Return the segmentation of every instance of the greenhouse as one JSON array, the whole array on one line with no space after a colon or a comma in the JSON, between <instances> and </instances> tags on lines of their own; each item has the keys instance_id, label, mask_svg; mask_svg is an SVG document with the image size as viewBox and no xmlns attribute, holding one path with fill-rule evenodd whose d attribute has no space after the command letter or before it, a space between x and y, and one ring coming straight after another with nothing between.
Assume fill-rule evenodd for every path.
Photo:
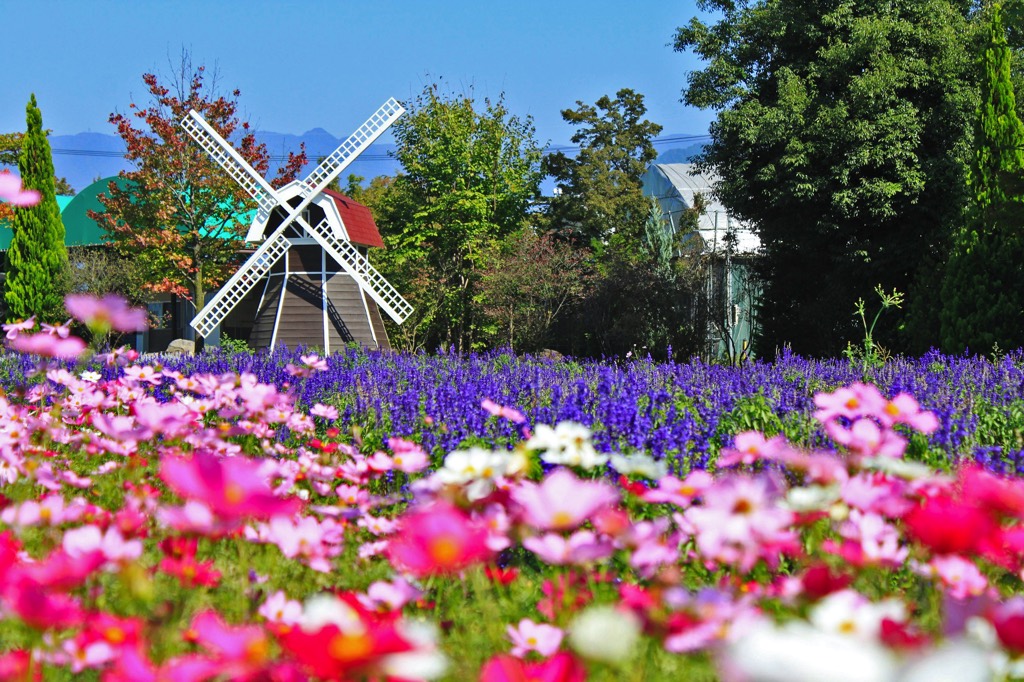
<instances>
[{"instance_id":1,"label":"greenhouse","mask_svg":"<svg viewBox=\"0 0 1024 682\"><path fill-rule=\"evenodd\" d=\"M708 294L712 309L707 333L708 353L713 356L735 358L750 346L755 322L756 286L752 279L750 265L760 246L759 238L750 226L732 217L714 194L715 176L698 173L694 163L653 164L643 176L644 193L656 199L660 204L665 222L675 234L685 222L686 213L694 207L697 194L703 198L703 209L698 217L696 231L690 239L697 240L698 251L704 256L708 274Z\"/></svg>"}]
</instances>

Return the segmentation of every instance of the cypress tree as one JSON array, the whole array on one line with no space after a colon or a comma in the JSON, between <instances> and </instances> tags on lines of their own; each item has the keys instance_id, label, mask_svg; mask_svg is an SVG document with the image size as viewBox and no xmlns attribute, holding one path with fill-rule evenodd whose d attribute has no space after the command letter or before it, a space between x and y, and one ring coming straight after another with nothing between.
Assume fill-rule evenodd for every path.
<instances>
[{"instance_id":1,"label":"cypress tree","mask_svg":"<svg viewBox=\"0 0 1024 682\"><path fill-rule=\"evenodd\" d=\"M1002 6L998 3L993 6L988 43L983 56L984 75L981 86L981 100L976 117L975 154L968 178L973 203L968 212L967 224L956 238L947 268L943 287L942 344L947 352L960 352L966 347L983 353L997 345L1004 350L1020 346L1024 340L1024 126L1018 116L1011 76L1011 55L1002 21Z\"/></svg>"},{"instance_id":2,"label":"cypress tree","mask_svg":"<svg viewBox=\"0 0 1024 682\"><path fill-rule=\"evenodd\" d=\"M15 208L11 226L13 233L11 243L6 255L6 276L4 284L4 298L7 308L6 317L8 321L28 318L34 314L40 322L62 322L66 317L63 302L69 284L69 268L64 228L56 199L55 178L50 145L42 125L42 117L33 93L27 107L27 128L18 161L23 187L37 190L42 198L36 206Z\"/></svg>"}]
</instances>

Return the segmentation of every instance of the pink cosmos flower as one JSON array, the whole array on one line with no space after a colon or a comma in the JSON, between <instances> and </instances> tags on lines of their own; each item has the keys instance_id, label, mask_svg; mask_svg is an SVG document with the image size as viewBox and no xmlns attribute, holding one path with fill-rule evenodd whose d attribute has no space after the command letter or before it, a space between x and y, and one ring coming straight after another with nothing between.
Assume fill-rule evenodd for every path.
<instances>
[{"instance_id":1,"label":"pink cosmos flower","mask_svg":"<svg viewBox=\"0 0 1024 682\"><path fill-rule=\"evenodd\" d=\"M311 370L318 371L327 371L327 365L326 360L322 359L317 354L313 353L313 354L304 355L300 356L300 361Z\"/></svg>"},{"instance_id":2,"label":"pink cosmos flower","mask_svg":"<svg viewBox=\"0 0 1024 682\"><path fill-rule=\"evenodd\" d=\"M839 388L834 393L819 393L814 396L814 401L819 409L814 413L815 418L822 422L831 421L838 417L844 417L852 420L860 416L875 415L883 411L887 402L882 396L876 387L858 382L846 387Z\"/></svg>"},{"instance_id":3,"label":"pink cosmos flower","mask_svg":"<svg viewBox=\"0 0 1024 682\"><path fill-rule=\"evenodd\" d=\"M825 422L825 430L832 439L857 454L868 457L873 456L880 456L896 458L902 457L907 445L907 440L889 428L881 428L872 419L864 418L858 418L847 428L834 421Z\"/></svg>"},{"instance_id":4,"label":"pink cosmos flower","mask_svg":"<svg viewBox=\"0 0 1024 682\"><path fill-rule=\"evenodd\" d=\"M619 497L618 492L605 482L580 480L568 469L560 468L549 474L539 485L525 481L511 491L512 498L522 506L528 523L543 530L572 530L600 510L617 502Z\"/></svg>"},{"instance_id":5,"label":"pink cosmos flower","mask_svg":"<svg viewBox=\"0 0 1024 682\"><path fill-rule=\"evenodd\" d=\"M882 517L874 513L864 513L854 508L850 513L848 520L841 526L840 532L846 539L858 544L855 548L847 548L846 558L858 564L879 564L897 566L905 562L910 550L900 544L901 537L899 531ZM855 549L853 553L849 553L851 549Z\"/></svg>"},{"instance_id":6,"label":"pink cosmos flower","mask_svg":"<svg viewBox=\"0 0 1024 682\"><path fill-rule=\"evenodd\" d=\"M35 315L26 320L18 322L7 323L2 325L2 329L6 332L6 337L8 340L12 340L18 336L21 332L25 332L33 330L36 325Z\"/></svg>"},{"instance_id":7,"label":"pink cosmos flower","mask_svg":"<svg viewBox=\"0 0 1024 682\"><path fill-rule=\"evenodd\" d=\"M75 337L62 338L45 332L31 335L18 335L12 338L8 344L11 349L19 352L47 357L75 359L85 350L86 344L82 339Z\"/></svg>"},{"instance_id":8,"label":"pink cosmos flower","mask_svg":"<svg viewBox=\"0 0 1024 682\"><path fill-rule=\"evenodd\" d=\"M531 551L547 563L554 565L583 564L608 557L615 551L610 542L600 539L592 531L578 531L567 539L562 534L548 533L539 537L529 537L523 540L523 547Z\"/></svg>"},{"instance_id":9,"label":"pink cosmos flower","mask_svg":"<svg viewBox=\"0 0 1024 682\"><path fill-rule=\"evenodd\" d=\"M230 679L245 679L258 672L270 659L269 639L264 628L255 625L237 626L228 626L215 611L207 610L197 615L193 620L191 628L196 633L197 641L214 655L220 666L219 674Z\"/></svg>"},{"instance_id":10,"label":"pink cosmos flower","mask_svg":"<svg viewBox=\"0 0 1024 682\"><path fill-rule=\"evenodd\" d=\"M82 527L69 530L64 533L62 545L69 556L75 557L94 552L100 552L108 562L118 563L131 561L139 558L144 550L141 540L126 540L117 527L110 527L104 532L94 525L88 525Z\"/></svg>"},{"instance_id":11,"label":"pink cosmos flower","mask_svg":"<svg viewBox=\"0 0 1024 682\"><path fill-rule=\"evenodd\" d=\"M777 557L778 547L792 543L794 533L790 526L794 519L793 513L781 507L770 492L768 479L764 477L730 476L717 482L704 493L704 505L687 509L683 517L694 528L698 548L705 557L727 564L738 564L742 570L749 570L759 558L769 559L773 554Z\"/></svg>"},{"instance_id":12,"label":"pink cosmos flower","mask_svg":"<svg viewBox=\"0 0 1024 682\"><path fill-rule=\"evenodd\" d=\"M71 320L69 320L63 324L57 325L51 325L46 323L42 323L41 326L43 332L65 339L69 337L71 332L70 328Z\"/></svg>"},{"instance_id":13,"label":"pink cosmos flower","mask_svg":"<svg viewBox=\"0 0 1024 682\"><path fill-rule=\"evenodd\" d=\"M267 541L277 545L285 556L291 558L299 557L305 563L315 570L325 573L332 571L330 559L341 553L341 529L334 520L328 519L321 523L312 517L304 516L294 522L287 517L276 516L268 523Z\"/></svg>"},{"instance_id":14,"label":"pink cosmos flower","mask_svg":"<svg viewBox=\"0 0 1024 682\"><path fill-rule=\"evenodd\" d=\"M289 600L284 591L278 590L267 598L257 611L262 616L269 622L292 626L297 625L302 617L302 604L295 600Z\"/></svg>"},{"instance_id":15,"label":"pink cosmos flower","mask_svg":"<svg viewBox=\"0 0 1024 682\"><path fill-rule=\"evenodd\" d=\"M69 294L65 299L65 307L70 315L92 329L102 331L114 330L121 332L145 331L148 327L146 309L131 308L126 300L112 293L100 298L87 294Z\"/></svg>"},{"instance_id":16,"label":"pink cosmos flower","mask_svg":"<svg viewBox=\"0 0 1024 682\"><path fill-rule=\"evenodd\" d=\"M204 451L198 451L188 458L165 455L161 461L161 477L172 490L183 498L197 500L207 505L214 514L225 520L238 520L244 518L269 518L275 516L292 516L301 506L301 501L284 499L274 495L265 477L261 475L259 462L243 457L219 457Z\"/></svg>"},{"instance_id":17,"label":"pink cosmos flower","mask_svg":"<svg viewBox=\"0 0 1024 682\"><path fill-rule=\"evenodd\" d=\"M721 467L729 467L738 464L748 465L763 459L772 459L783 450L788 448L785 438L778 435L771 438L765 438L764 434L756 431L744 431L735 436L733 448L724 448L716 464Z\"/></svg>"},{"instance_id":18,"label":"pink cosmos flower","mask_svg":"<svg viewBox=\"0 0 1024 682\"><path fill-rule=\"evenodd\" d=\"M492 415L504 418L516 424L522 424L526 422L526 417L520 411L500 405L488 398L481 401L481 407L486 411Z\"/></svg>"},{"instance_id":19,"label":"pink cosmos flower","mask_svg":"<svg viewBox=\"0 0 1024 682\"><path fill-rule=\"evenodd\" d=\"M392 452L392 461L395 468L406 473L415 473L426 469L430 462L428 455L420 446L410 441L399 438L390 438L387 443L389 448Z\"/></svg>"},{"instance_id":20,"label":"pink cosmos flower","mask_svg":"<svg viewBox=\"0 0 1024 682\"><path fill-rule=\"evenodd\" d=\"M77 674L87 669L99 668L114 659L116 655L114 648L104 640L79 642L77 637L64 641L61 648L69 656L71 672Z\"/></svg>"},{"instance_id":21,"label":"pink cosmos flower","mask_svg":"<svg viewBox=\"0 0 1024 682\"><path fill-rule=\"evenodd\" d=\"M421 597L423 592L404 579L399 577L390 582L382 581L376 581L368 587L365 595L358 595L360 603L368 609L383 612L400 611L404 605Z\"/></svg>"},{"instance_id":22,"label":"pink cosmos flower","mask_svg":"<svg viewBox=\"0 0 1024 682\"><path fill-rule=\"evenodd\" d=\"M389 558L397 568L419 576L457 572L488 557L491 553L486 544L487 532L460 510L446 502L437 502L430 506L417 509L402 516L400 530L387 548Z\"/></svg>"},{"instance_id":23,"label":"pink cosmos flower","mask_svg":"<svg viewBox=\"0 0 1024 682\"><path fill-rule=\"evenodd\" d=\"M523 618L515 628L511 625L507 626L507 635L513 644L512 655L519 658L524 658L528 652L535 652L544 657L550 656L558 650L564 637L564 631L554 626L535 622L529 619Z\"/></svg>"},{"instance_id":24,"label":"pink cosmos flower","mask_svg":"<svg viewBox=\"0 0 1024 682\"><path fill-rule=\"evenodd\" d=\"M663 476L659 481L656 488L647 489L640 498L649 503L665 503L674 504L681 507L688 507L694 499L698 497L713 484L714 480L711 474L703 470L693 470L683 481L672 475Z\"/></svg>"},{"instance_id":25,"label":"pink cosmos flower","mask_svg":"<svg viewBox=\"0 0 1024 682\"><path fill-rule=\"evenodd\" d=\"M498 655L488 660L480 672L480 682L585 682L587 675L586 667L577 659L567 652L561 652L545 661L536 663L527 663L513 656Z\"/></svg>"},{"instance_id":26,"label":"pink cosmos flower","mask_svg":"<svg viewBox=\"0 0 1024 682\"><path fill-rule=\"evenodd\" d=\"M0 173L0 201L4 201L18 207L27 207L37 205L41 198L39 192L33 189L23 189L21 179L11 173L5 171Z\"/></svg>"},{"instance_id":27,"label":"pink cosmos flower","mask_svg":"<svg viewBox=\"0 0 1024 682\"><path fill-rule=\"evenodd\" d=\"M339 415L337 408L319 403L316 403L310 411L310 415L322 418L328 421L333 421L338 419Z\"/></svg>"},{"instance_id":28,"label":"pink cosmos flower","mask_svg":"<svg viewBox=\"0 0 1024 682\"><path fill-rule=\"evenodd\" d=\"M988 587L988 582L975 563L957 555L935 556L928 565L932 573L938 577L948 592L953 598L962 600L984 594Z\"/></svg>"},{"instance_id":29,"label":"pink cosmos flower","mask_svg":"<svg viewBox=\"0 0 1024 682\"><path fill-rule=\"evenodd\" d=\"M930 411L921 411L919 404L912 396L906 393L900 393L891 400L886 402L885 406L876 415L884 424L889 425L893 423L903 423L918 431L927 434L933 433L939 426L938 418Z\"/></svg>"}]
</instances>

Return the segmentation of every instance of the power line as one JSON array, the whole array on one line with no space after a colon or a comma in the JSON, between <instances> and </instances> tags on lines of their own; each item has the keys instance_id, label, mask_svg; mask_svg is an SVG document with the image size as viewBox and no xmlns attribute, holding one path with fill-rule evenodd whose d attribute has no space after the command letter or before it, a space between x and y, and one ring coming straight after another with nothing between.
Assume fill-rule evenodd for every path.
<instances>
[{"instance_id":1,"label":"power line","mask_svg":"<svg viewBox=\"0 0 1024 682\"><path fill-rule=\"evenodd\" d=\"M52 153L56 155L104 158L124 158L124 152L114 151L93 150L58 148L52 148ZM688 142L696 142L702 140L710 139L710 135L674 135L656 139L652 141L653 145L658 146ZM542 154L546 156L558 152L569 154L574 154L580 152L581 146L563 145L552 145L543 149ZM358 158L364 160L375 161L396 160L390 153L363 153ZM270 155L267 160L277 162L287 161L289 157L285 155Z\"/></svg>"}]
</instances>

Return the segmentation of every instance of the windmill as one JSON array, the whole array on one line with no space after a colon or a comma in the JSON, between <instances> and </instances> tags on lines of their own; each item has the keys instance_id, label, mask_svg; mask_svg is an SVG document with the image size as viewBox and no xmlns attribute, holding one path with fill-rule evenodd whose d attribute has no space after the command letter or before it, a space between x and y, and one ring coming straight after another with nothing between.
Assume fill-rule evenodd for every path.
<instances>
[{"instance_id":1,"label":"windmill","mask_svg":"<svg viewBox=\"0 0 1024 682\"><path fill-rule=\"evenodd\" d=\"M304 179L276 190L261 176L194 110L182 121L182 127L257 203L258 208L246 240L263 242L198 313L190 324L204 339L238 307L254 315L251 339L258 348L289 342L320 346L326 353L341 342L356 340L368 346L388 347L377 306L399 325L412 313L412 307L368 260L360 247L351 240L342 215L347 205L327 188L359 154L372 144L405 111L396 100L390 99Z\"/></svg>"}]
</instances>

